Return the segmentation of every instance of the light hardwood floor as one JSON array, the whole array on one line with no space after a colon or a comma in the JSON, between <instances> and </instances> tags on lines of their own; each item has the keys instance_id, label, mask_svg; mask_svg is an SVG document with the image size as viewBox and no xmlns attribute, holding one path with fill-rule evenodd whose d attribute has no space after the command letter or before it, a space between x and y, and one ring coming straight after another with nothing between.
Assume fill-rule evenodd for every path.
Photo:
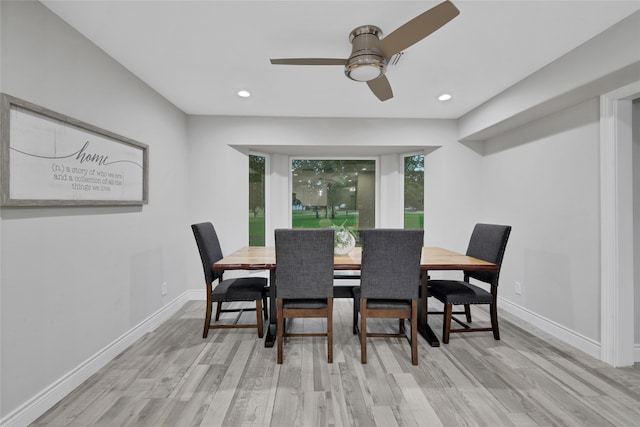
<instances>
[{"instance_id":1,"label":"light hardwood floor","mask_svg":"<svg viewBox=\"0 0 640 427\"><path fill-rule=\"evenodd\" d=\"M368 341L368 365L360 364L360 343L351 330L352 302L336 299L334 311L334 364L326 364L326 338L290 338L284 345L284 365L276 366L276 348L266 348L253 329L211 330L207 339L201 337L205 303L198 301L189 302L172 318L153 332L146 335L32 424L37 426L305 426L640 426L640 367L614 369L568 346L562 344L504 313L500 313L502 341L495 341L490 333L455 334L448 345L432 349L419 337L419 367L410 364L410 347L406 340L373 338ZM324 326L318 321L300 319L290 327L308 330ZM369 330L397 328L397 321L371 320ZM477 323L488 323L486 311L482 308L473 311ZM430 316L430 322L439 335L441 326L440 316ZM248 321L253 321L253 314L246 314Z\"/></svg>"}]
</instances>

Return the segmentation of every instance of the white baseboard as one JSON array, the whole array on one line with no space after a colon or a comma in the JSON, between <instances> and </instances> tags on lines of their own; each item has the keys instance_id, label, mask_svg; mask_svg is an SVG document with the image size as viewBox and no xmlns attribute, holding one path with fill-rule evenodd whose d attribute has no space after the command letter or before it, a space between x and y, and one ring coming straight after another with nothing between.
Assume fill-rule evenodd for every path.
<instances>
[{"instance_id":1,"label":"white baseboard","mask_svg":"<svg viewBox=\"0 0 640 427\"><path fill-rule=\"evenodd\" d=\"M601 361L601 347L600 343L582 335L540 315L510 301L499 297L499 302L498 306L503 310L531 324L546 333L582 351Z\"/></svg>"},{"instance_id":2,"label":"white baseboard","mask_svg":"<svg viewBox=\"0 0 640 427\"><path fill-rule=\"evenodd\" d=\"M199 289L197 290L190 290L185 292L185 295L187 295L187 300L191 300L206 301L206 289Z\"/></svg>"},{"instance_id":3,"label":"white baseboard","mask_svg":"<svg viewBox=\"0 0 640 427\"><path fill-rule=\"evenodd\" d=\"M34 421L91 376L97 372L103 367L145 334L154 330L174 314L190 299L200 299L199 291L187 291L182 294L98 352L19 407L0 420L0 427L20 427L27 426ZM204 291L201 296L204 298Z\"/></svg>"}]
</instances>

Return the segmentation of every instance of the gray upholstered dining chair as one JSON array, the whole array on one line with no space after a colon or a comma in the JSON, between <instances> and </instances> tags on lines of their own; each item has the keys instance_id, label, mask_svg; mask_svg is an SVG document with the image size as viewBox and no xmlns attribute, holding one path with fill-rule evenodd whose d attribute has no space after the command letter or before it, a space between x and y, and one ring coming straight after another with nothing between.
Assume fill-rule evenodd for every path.
<instances>
[{"instance_id":1,"label":"gray upholstered dining chair","mask_svg":"<svg viewBox=\"0 0 640 427\"><path fill-rule=\"evenodd\" d=\"M309 336L327 336L327 357L328 363L332 363L333 343L333 276L334 254L334 231L330 229L275 229L275 237L276 271L275 269L277 316L277 363L282 365L283 355L283 337ZM290 318L327 318L326 333L287 333L285 321Z\"/></svg>"},{"instance_id":2,"label":"gray upholstered dining chair","mask_svg":"<svg viewBox=\"0 0 640 427\"><path fill-rule=\"evenodd\" d=\"M207 337L209 329L234 328L257 328L259 338L263 338L263 322L262 317L267 318L267 279L259 277L250 277L223 279L223 270L213 270L213 264L223 258L222 252L218 237L214 227L210 222L205 222L191 225L201 259L204 272L207 294L206 309L203 334L203 338ZM238 313L234 324L211 324L212 308L214 302L218 302L214 321L218 321L221 313L232 312ZM221 308L224 302L255 301L255 308ZM238 320L244 311L256 311L256 324L237 324Z\"/></svg>"},{"instance_id":3,"label":"gray upholstered dining chair","mask_svg":"<svg viewBox=\"0 0 640 427\"><path fill-rule=\"evenodd\" d=\"M476 224L471 236L466 255L494 263L498 265L498 269L493 271L464 271L464 281L452 280L428 280L428 287L429 296L433 296L444 304L443 319L443 331L442 340L445 344L449 342L450 333L463 332L492 331L495 339L500 340L497 312L497 296L498 282L502 262L512 226L487 224ZM490 304L491 327L481 328L471 328L467 323L472 322L470 308L470 304ZM453 316L453 305L464 305L467 324ZM470 279L474 279L489 285L489 291L470 283ZM452 319L462 326L462 328L452 329L451 324Z\"/></svg>"},{"instance_id":4,"label":"gray upholstered dining chair","mask_svg":"<svg viewBox=\"0 0 640 427\"><path fill-rule=\"evenodd\" d=\"M417 338L417 326L419 291L421 283L420 278L420 265L424 234L424 230L382 229L361 230L362 248L361 279L360 287L353 287L354 306L353 317L353 333L358 333L357 320L360 313L361 363L367 363L366 337L407 337L411 345L411 361L413 365L418 365ZM392 318L399 319L399 334L379 333L371 333L367 331L367 322L368 318ZM411 338L406 335L404 322L406 318L411 320Z\"/></svg>"}]
</instances>

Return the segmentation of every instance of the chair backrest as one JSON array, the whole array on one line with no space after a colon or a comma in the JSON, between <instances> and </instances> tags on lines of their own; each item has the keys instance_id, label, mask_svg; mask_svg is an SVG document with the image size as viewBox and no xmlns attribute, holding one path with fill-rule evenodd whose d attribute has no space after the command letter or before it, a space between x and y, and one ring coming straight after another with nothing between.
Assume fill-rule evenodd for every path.
<instances>
[{"instance_id":1,"label":"chair backrest","mask_svg":"<svg viewBox=\"0 0 640 427\"><path fill-rule=\"evenodd\" d=\"M504 225L480 224L476 224L472 233L466 255L494 263L498 265L498 270L494 271L470 271L464 272L466 276L497 286L502 262L510 232L512 227Z\"/></svg>"},{"instance_id":2,"label":"chair backrest","mask_svg":"<svg viewBox=\"0 0 640 427\"><path fill-rule=\"evenodd\" d=\"M211 283L222 276L223 271L213 270L212 268L213 264L223 258L223 256L218 237L214 227L210 222L201 223L191 225L200 255L202 263L206 282Z\"/></svg>"},{"instance_id":3,"label":"chair backrest","mask_svg":"<svg viewBox=\"0 0 640 427\"><path fill-rule=\"evenodd\" d=\"M420 283L420 265L424 234L424 230L384 229L361 230L362 250L361 279L360 289L362 298L386 299L418 299Z\"/></svg>"},{"instance_id":4,"label":"chair backrest","mask_svg":"<svg viewBox=\"0 0 640 427\"><path fill-rule=\"evenodd\" d=\"M334 236L334 229L275 229L275 236L277 297L295 299L321 299L333 297Z\"/></svg>"}]
</instances>

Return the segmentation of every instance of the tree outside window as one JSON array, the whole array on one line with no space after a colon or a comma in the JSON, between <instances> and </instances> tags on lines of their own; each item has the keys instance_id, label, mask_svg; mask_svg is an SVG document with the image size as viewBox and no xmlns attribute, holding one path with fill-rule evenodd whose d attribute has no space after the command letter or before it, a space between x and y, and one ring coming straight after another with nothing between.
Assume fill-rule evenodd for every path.
<instances>
[{"instance_id":1,"label":"tree outside window","mask_svg":"<svg viewBox=\"0 0 640 427\"><path fill-rule=\"evenodd\" d=\"M424 154L410 156L404 157L404 229L424 229Z\"/></svg>"},{"instance_id":2,"label":"tree outside window","mask_svg":"<svg viewBox=\"0 0 640 427\"><path fill-rule=\"evenodd\" d=\"M292 228L319 228L333 225L343 225L357 231L362 229L375 227L375 172L376 164L375 160L336 160L294 159L291 164L292 174Z\"/></svg>"},{"instance_id":3,"label":"tree outside window","mask_svg":"<svg viewBox=\"0 0 640 427\"><path fill-rule=\"evenodd\" d=\"M257 155L249 155L249 246L265 246L265 173L266 157Z\"/></svg>"}]
</instances>

